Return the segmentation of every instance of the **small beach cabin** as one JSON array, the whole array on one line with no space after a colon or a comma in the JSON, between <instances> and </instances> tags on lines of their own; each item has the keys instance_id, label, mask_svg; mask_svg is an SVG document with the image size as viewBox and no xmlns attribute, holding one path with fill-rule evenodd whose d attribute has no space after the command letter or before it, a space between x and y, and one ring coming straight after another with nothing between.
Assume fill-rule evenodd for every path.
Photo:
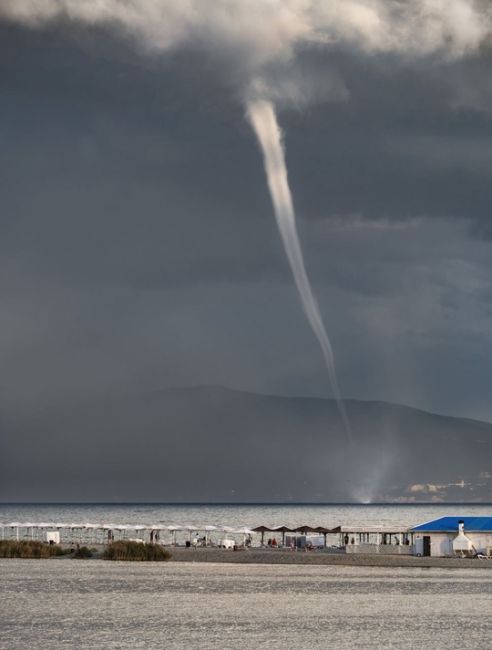
<instances>
[{"instance_id":1,"label":"small beach cabin","mask_svg":"<svg viewBox=\"0 0 492 650\"><path fill-rule=\"evenodd\" d=\"M471 557L481 554L488 557L492 556L492 517L481 516L477 517L456 517L446 516L416 526L410 529L414 540L414 554L421 556L450 557L454 556L463 557Z\"/></svg>"}]
</instances>

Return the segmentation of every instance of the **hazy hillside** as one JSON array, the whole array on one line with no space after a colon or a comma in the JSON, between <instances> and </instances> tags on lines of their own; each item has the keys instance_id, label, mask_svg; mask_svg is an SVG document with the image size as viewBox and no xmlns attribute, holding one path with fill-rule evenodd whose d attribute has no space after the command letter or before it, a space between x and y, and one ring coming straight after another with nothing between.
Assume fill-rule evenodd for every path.
<instances>
[{"instance_id":1,"label":"hazy hillside","mask_svg":"<svg viewBox=\"0 0 492 650\"><path fill-rule=\"evenodd\" d=\"M475 421L441 416L394 404L348 400L346 404L353 430L353 446L346 440L334 400L267 396L216 388L166 390L87 404L85 408L67 408L62 412L44 412L29 421L20 416L3 423L0 463L0 486L4 500L17 497L37 499L76 500L319 500L325 501L410 499L487 500L491 499L492 425ZM35 494L27 493L23 486L27 477L39 486Z\"/></svg>"}]
</instances>

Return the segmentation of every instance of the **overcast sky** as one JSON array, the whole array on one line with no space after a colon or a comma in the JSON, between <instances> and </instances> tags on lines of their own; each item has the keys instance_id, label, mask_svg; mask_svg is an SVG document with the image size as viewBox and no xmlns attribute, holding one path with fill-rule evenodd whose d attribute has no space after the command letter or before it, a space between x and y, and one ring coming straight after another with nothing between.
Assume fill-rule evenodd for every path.
<instances>
[{"instance_id":1,"label":"overcast sky","mask_svg":"<svg viewBox=\"0 0 492 650\"><path fill-rule=\"evenodd\" d=\"M220 47L183 46L146 49L105 25L92 26L67 18L33 26L8 16L0 24L0 189L0 390L3 414L19 409L40 413L47 406L175 386L213 384L279 394L332 396L318 345L305 319L275 225L258 146L244 115L242 68L238 60L220 56ZM341 389L345 397L394 401L443 413L492 420L490 385L492 358L490 177L492 173L492 58L487 42L459 53L406 56L387 47L368 52L347 42L324 49L300 42L277 70L269 61L268 78L291 83L296 92L278 103L279 120L284 131L287 161L306 264L333 344Z\"/></svg>"}]
</instances>

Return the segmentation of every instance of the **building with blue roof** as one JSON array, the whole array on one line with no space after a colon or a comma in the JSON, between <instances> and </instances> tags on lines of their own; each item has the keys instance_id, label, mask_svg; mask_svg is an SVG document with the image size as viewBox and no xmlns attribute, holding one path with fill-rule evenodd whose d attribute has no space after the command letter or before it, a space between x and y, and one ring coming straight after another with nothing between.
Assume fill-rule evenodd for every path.
<instances>
[{"instance_id":1,"label":"building with blue roof","mask_svg":"<svg viewBox=\"0 0 492 650\"><path fill-rule=\"evenodd\" d=\"M425 556L436 556L440 557L453 556L470 556L481 555L492 556L492 516L468 516L458 517L446 516L415 526L409 530L413 534L414 550L415 554Z\"/></svg>"}]
</instances>

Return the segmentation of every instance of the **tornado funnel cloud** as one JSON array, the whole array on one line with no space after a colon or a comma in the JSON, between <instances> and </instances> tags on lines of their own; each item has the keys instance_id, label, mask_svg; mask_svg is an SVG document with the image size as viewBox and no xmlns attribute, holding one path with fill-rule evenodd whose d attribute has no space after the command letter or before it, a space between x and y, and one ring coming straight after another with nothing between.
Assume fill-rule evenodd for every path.
<instances>
[{"instance_id":1,"label":"tornado funnel cloud","mask_svg":"<svg viewBox=\"0 0 492 650\"><path fill-rule=\"evenodd\" d=\"M306 270L297 230L293 201L289 185L281 134L273 104L265 100L255 100L247 104L247 115L262 150L267 181L277 223L286 253L301 300L304 311L321 348L326 365L332 389L346 433L350 442L352 439L351 428L339 388L331 342L325 329L317 301L314 295Z\"/></svg>"}]
</instances>

